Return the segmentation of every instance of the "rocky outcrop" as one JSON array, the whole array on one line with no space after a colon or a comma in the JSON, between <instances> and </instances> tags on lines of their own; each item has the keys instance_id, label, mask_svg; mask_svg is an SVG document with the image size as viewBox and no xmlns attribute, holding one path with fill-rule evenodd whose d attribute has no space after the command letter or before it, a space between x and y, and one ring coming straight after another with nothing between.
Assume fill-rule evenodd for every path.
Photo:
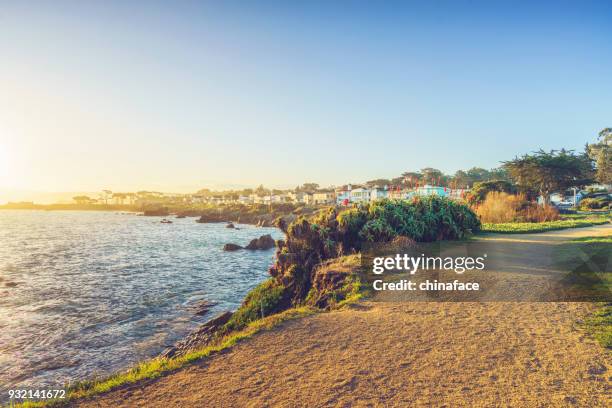
<instances>
[{"instance_id":1,"label":"rocky outcrop","mask_svg":"<svg viewBox=\"0 0 612 408\"><path fill-rule=\"evenodd\" d=\"M243 247L239 245L231 243L228 243L224 245L223 250L226 251L234 251L238 250L243 249Z\"/></svg>"},{"instance_id":2,"label":"rocky outcrop","mask_svg":"<svg viewBox=\"0 0 612 408\"><path fill-rule=\"evenodd\" d=\"M275 242L270 234L266 234L252 240L250 242L245 248L241 246L236 244L230 243L225 244L223 248L224 251L234 251L242 249L255 250L265 250L270 249L275 247Z\"/></svg>"},{"instance_id":3,"label":"rocky outcrop","mask_svg":"<svg viewBox=\"0 0 612 408\"><path fill-rule=\"evenodd\" d=\"M204 315L209 312L212 307L216 305L216 303L214 302L209 301L205 300L203 300L189 306L189 308L193 310L195 315L199 315L200 316Z\"/></svg>"},{"instance_id":4,"label":"rocky outcrop","mask_svg":"<svg viewBox=\"0 0 612 408\"><path fill-rule=\"evenodd\" d=\"M251 250L265 250L273 248L275 246L275 242L273 238L272 238L270 234L266 234L261 236L258 238L251 240L249 244L244 248Z\"/></svg>"},{"instance_id":5,"label":"rocky outcrop","mask_svg":"<svg viewBox=\"0 0 612 408\"><path fill-rule=\"evenodd\" d=\"M168 358L183 355L188 351L203 347L205 346L215 339L221 328L228 322L232 315L232 312L227 311L207 322L191 333L184 339L178 342L173 346L162 352L161 357L165 357Z\"/></svg>"}]
</instances>

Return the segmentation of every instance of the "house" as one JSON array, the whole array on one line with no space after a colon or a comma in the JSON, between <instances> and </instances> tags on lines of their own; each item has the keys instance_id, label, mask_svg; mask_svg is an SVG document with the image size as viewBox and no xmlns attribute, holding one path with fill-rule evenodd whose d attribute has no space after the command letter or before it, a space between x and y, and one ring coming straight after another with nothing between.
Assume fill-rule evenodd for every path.
<instances>
[{"instance_id":1,"label":"house","mask_svg":"<svg viewBox=\"0 0 612 408\"><path fill-rule=\"evenodd\" d=\"M435 195L443 197L448 197L451 190L447 187L427 185L425 185L412 190L407 194L406 198L411 198L417 196L426 196Z\"/></svg>"},{"instance_id":2,"label":"house","mask_svg":"<svg viewBox=\"0 0 612 408\"><path fill-rule=\"evenodd\" d=\"M370 193L371 195L370 189L369 189L365 187L357 187L359 188L352 189L350 192L350 202L353 203L366 203L370 201Z\"/></svg>"},{"instance_id":3,"label":"house","mask_svg":"<svg viewBox=\"0 0 612 408\"><path fill-rule=\"evenodd\" d=\"M334 203L336 198L335 194L333 190L319 190L321 191L316 191L312 196L313 204L318 205L328 204L332 204Z\"/></svg>"},{"instance_id":4,"label":"house","mask_svg":"<svg viewBox=\"0 0 612 408\"><path fill-rule=\"evenodd\" d=\"M377 186L373 186L370 192L370 201L375 201L388 198L389 194L388 193L388 188L387 186L381 187Z\"/></svg>"},{"instance_id":5,"label":"house","mask_svg":"<svg viewBox=\"0 0 612 408\"><path fill-rule=\"evenodd\" d=\"M370 198L371 191L368 187L359 186L355 188L350 184L345 186L340 187L335 190L335 201L337 205L346 205L350 203L354 203L369 202Z\"/></svg>"},{"instance_id":6,"label":"house","mask_svg":"<svg viewBox=\"0 0 612 408\"><path fill-rule=\"evenodd\" d=\"M313 199L313 194L309 193L304 193L303 197L301 202L302 202L307 205L312 205L314 200Z\"/></svg>"},{"instance_id":7,"label":"house","mask_svg":"<svg viewBox=\"0 0 612 408\"><path fill-rule=\"evenodd\" d=\"M300 192L291 191L288 193L288 197L291 202L302 202L304 193Z\"/></svg>"},{"instance_id":8,"label":"house","mask_svg":"<svg viewBox=\"0 0 612 408\"><path fill-rule=\"evenodd\" d=\"M350 201L350 196L351 186L350 184L338 188L335 190L336 204L339 205L347 205Z\"/></svg>"}]
</instances>

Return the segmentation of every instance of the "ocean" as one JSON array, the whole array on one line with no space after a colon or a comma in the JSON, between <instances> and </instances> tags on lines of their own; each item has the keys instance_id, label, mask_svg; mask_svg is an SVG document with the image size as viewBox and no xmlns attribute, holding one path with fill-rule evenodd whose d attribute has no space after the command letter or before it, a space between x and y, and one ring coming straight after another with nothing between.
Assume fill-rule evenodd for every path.
<instances>
[{"instance_id":1,"label":"ocean","mask_svg":"<svg viewBox=\"0 0 612 408\"><path fill-rule=\"evenodd\" d=\"M221 247L228 242L245 245L252 239L268 233L278 240L284 235L279 229L236 224L239 229L227 229L224 223L198 224L194 218L172 219L173 224L162 224L159 217L146 217L123 213L71 211L20 211L0 210L0 368L0 401L4 401L8 389L31 387L39 389L58 387L77 380L89 379L127 368L137 362L154 356L204 322L225 310L235 310L249 290L268 277L267 270L273 261L274 250L224 252ZM211 311L202 316L196 314L194 307L204 300L215 303Z\"/></svg>"}]
</instances>

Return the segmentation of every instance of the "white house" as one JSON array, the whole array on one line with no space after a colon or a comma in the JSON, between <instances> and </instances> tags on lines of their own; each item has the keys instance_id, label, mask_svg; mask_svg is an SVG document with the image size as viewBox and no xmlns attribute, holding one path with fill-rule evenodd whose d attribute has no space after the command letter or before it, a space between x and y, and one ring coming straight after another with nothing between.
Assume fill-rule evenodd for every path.
<instances>
[{"instance_id":1,"label":"white house","mask_svg":"<svg viewBox=\"0 0 612 408\"><path fill-rule=\"evenodd\" d=\"M313 204L317 205L317 204L321 205L322 204L331 204L335 202L335 195L334 191L330 190L322 190L315 192L312 197L313 201Z\"/></svg>"},{"instance_id":2,"label":"white house","mask_svg":"<svg viewBox=\"0 0 612 408\"><path fill-rule=\"evenodd\" d=\"M370 191L370 201L375 201L387 198L389 197L388 190L387 186L382 187L374 186Z\"/></svg>"},{"instance_id":3,"label":"white house","mask_svg":"<svg viewBox=\"0 0 612 408\"><path fill-rule=\"evenodd\" d=\"M370 200L370 195L371 193L370 189L363 187L357 187L359 188L352 189L350 192L350 202L358 203L363 202L369 202Z\"/></svg>"}]
</instances>

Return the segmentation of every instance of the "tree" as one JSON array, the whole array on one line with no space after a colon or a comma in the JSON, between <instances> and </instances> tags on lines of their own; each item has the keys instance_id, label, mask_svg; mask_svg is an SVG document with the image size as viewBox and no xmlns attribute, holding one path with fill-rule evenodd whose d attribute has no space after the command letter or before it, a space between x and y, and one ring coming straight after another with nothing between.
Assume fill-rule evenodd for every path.
<instances>
[{"instance_id":1,"label":"tree","mask_svg":"<svg viewBox=\"0 0 612 408\"><path fill-rule=\"evenodd\" d=\"M510 179L509 175L506 169L502 167L498 168L490 169L489 174L489 180L504 180L509 181Z\"/></svg>"},{"instance_id":2,"label":"tree","mask_svg":"<svg viewBox=\"0 0 612 408\"><path fill-rule=\"evenodd\" d=\"M558 151L552 150L548 152L541 150L530 155L526 154L511 161L503 162L503 166L508 172L512 180L521 188L527 190L533 189L543 197L545 204L550 204L550 194L572 187L584 186L592 181L592 162L586 154L576 154L572 151L562 149Z\"/></svg>"},{"instance_id":3,"label":"tree","mask_svg":"<svg viewBox=\"0 0 612 408\"><path fill-rule=\"evenodd\" d=\"M472 184L477 182L486 181L490 178L490 172L487 170L483 168L474 167L466 171L467 176L470 180Z\"/></svg>"},{"instance_id":4,"label":"tree","mask_svg":"<svg viewBox=\"0 0 612 408\"><path fill-rule=\"evenodd\" d=\"M295 189L301 192L312 193L319 189L319 184L315 183L305 183L300 187L297 188L299 189Z\"/></svg>"},{"instance_id":5,"label":"tree","mask_svg":"<svg viewBox=\"0 0 612 408\"><path fill-rule=\"evenodd\" d=\"M408 184L416 185L416 184L420 182L423 176L420 172L405 172L401 174L403 175L402 176Z\"/></svg>"},{"instance_id":6,"label":"tree","mask_svg":"<svg viewBox=\"0 0 612 408\"><path fill-rule=\"evenodd\" d=\"M400 176L401 177L396 177L391 179L391 185L395 186L399 186L404 184L406 183L406 179L404 177Z\"/></svg>"},{"instance_id":7,"label":"tree","mask_svg":"<svg viewBox=\"0 0 612 408\"><path fill-rule=\"evenodd\" d=\"M612 184L612 128L605 128L598 134L598 142L593 144L587 145L587 151L590 158L595 162L596 170L595 179L602 184Z\"/></svg>"},{"instance_id":8,"label":"tree","mask_svg":"<svg viewBox=\"0 0 612 408\"><path fill-rule=\"evenodd\" d=\"M379 179L370 180L365 183L367 187L376 187L374 186L382 187L391 185L391 181L392 180L379 178Z\"/></svg>"},{"instance_id":9,"label":"tree","mask_svg":"<svg viewBox=\"0 0 612 408\"><path fill-rule=\"evenodd\" d=\"M91 204L93 200L89 197L84 195L79 195L81 196L77 196L73 197L73 200L79 205Z\"/></svg>"},{"instance_id":10,"label":"tree","mask_svg":"<svg viewBox=\"0 0 612 408\"><path fill-rule=\"evenodd\" d=\"M440 180L441 182L443 177L444 177L443 173L439 170L434 168L428 168L421 169L422 179L423 183L428 184L437 185Z\"/></svg>"}]
</instances>

